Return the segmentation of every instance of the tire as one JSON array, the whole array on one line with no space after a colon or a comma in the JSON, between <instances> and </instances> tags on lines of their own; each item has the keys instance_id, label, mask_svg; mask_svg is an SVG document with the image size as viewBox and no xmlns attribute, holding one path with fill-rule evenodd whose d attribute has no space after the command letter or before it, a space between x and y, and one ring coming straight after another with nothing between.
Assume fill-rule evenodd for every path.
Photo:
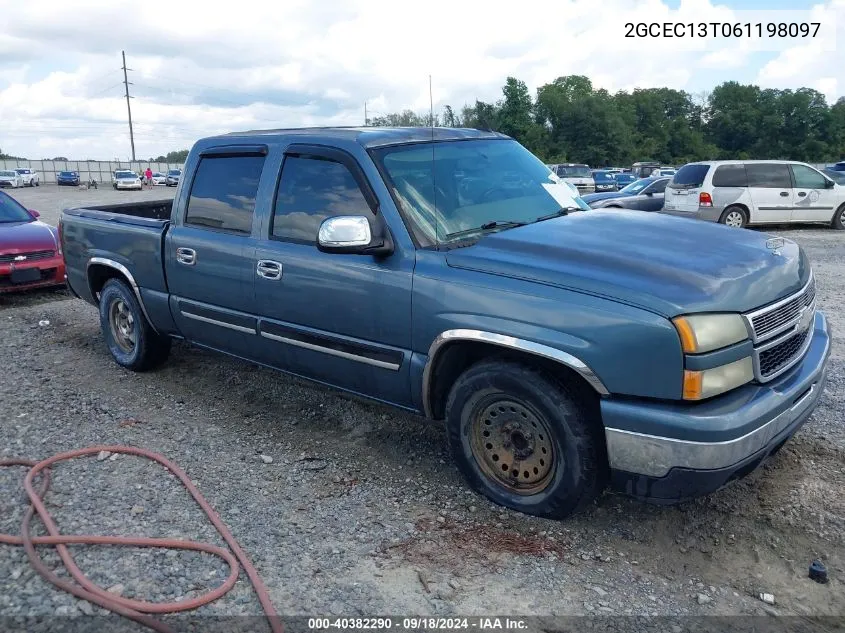
<instances>
[{"instance_id":1,"label":"tire","mask_svg":"<svg viewBox=\"0 0 845 633\"><path fill-rule=\"evenodd\" d=\"M124 281L114 278L107 281L100 295L99 307L101 328L107 345L113 357L118 364L133 371L140 372L152 369L163 363L168 357L171 346L171 338L156 334L144 315L133 291Z\"/></svg>"},{"instance_id":2,"label":"tire","mask_svg":"<svg viewBox=\"0 0 845 633\"><path fill-rule=\"evenodd\" d=\"M35 182L35 186L38 187L40 186L40 180L36 180Z\"/></svg>"},{"instance_id":3,"label":"tire","mask_svg":"<svg viewBox=\"0 0 845 633\"><path fill-rule=\"evenodd\" d=\"M719 219L719 223L736 228L745 228L748 223L748 214L742 207L736 206L728 206L723 212Z\"/></svg>"},{"instance_id":4,"label":"tire","mask_svg":"<svg viewBox=\"0 0 845 633\"><path fill-rule=\"evenodd\" d=\"M845 203L837 209L835 213L831 224L832 228L839 230L845 230Z\"/></svg>"},{"instance_id":5,"label":"tire","mask_svg":"<svg viewBox=\"0 0 845 633\"><path fill-rule=\"evenodd\" d=\"M450 450L458 468L472 489L496 503L526 514L555 519L563 519L581 510L595 499L605 487L608 471L601 422L593 419L565 385L544 371L506 360L485 360L469 368L455 382L447 400L445 417Z\"/></svg>"}]
</instances>

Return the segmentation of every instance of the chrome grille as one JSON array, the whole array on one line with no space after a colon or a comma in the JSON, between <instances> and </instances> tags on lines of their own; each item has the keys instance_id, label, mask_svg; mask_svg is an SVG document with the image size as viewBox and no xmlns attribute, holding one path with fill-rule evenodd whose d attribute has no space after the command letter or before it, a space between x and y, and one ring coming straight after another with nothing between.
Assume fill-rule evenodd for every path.
<instances>
[{"instance_id":1,"label":"chrome grille","mask_svg":"<svg viewBox=\"0 0 845 633\"><path fill-rule=\"evenodd\" d=\"M759 369L761 377L768 378L775 375L782 369L787 366L801 354L802 349L810 336L812 330L807 330L793 335L785 340L759 353Z\"/></svg>"},{"instance_id":2,"label":"chrome grille","mask_svg":"<svg viewBox=\"0 0 845 633\"><path fill-rule=\"evenodd\" d=\"M15 262L17 257L24 256L26 260L21 260L21 263L26 262L47 259L51 258L55 256L55 250L43 250L41 251L37 251L25 253L17 253L0 255L0 263L11 263Z\"/></svg>"},{"instance_id":3,"label":"chrome grille","mask_svg":"<svg viewBox=\"0 0 845 633\"><path fill-rule=\"evenodd\" d=\"M763 341L789 329L800 317L803 309L809 306L814 306L815 296L815 283L814 278L811 274L810 280L800 291L791 296L777 302L772 305L756 311L746 316L751 326L754 342Z\"/></svg>"}]
</instances>

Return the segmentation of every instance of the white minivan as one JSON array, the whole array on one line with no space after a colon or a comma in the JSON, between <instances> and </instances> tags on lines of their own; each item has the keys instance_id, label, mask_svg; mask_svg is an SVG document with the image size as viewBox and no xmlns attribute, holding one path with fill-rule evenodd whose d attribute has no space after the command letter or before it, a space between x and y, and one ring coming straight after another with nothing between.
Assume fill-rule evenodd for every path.
<instances>
[{"instance_id":1,"label":"white minivan","mask_svg":"<svg viewBox=\"0 0 845 633\"><path fill-rule=\"evenodd\" d=\"M733 227L743 227L747 225L789 223L824 223L839 229L845 229L845 188L806 163L777 160L735 160L731 161L705 161L687 164L680 168L665 191L663 213L679 216L719 222Z\"/></svg>"}]
</instances>

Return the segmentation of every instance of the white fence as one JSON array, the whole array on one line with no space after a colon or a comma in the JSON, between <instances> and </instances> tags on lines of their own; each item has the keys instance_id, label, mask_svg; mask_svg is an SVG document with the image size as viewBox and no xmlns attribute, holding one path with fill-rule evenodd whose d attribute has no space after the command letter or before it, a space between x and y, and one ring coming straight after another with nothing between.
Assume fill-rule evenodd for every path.
<instances>
[{"instance_id":1,"label":"white fence","mask_svg":"<svg viewBox=\"0 0 845 633\"><path fill-rule=\"evenodd\" d=\"M152 171L165 173L170 169L182 169L184 165L141 161L115 161L111 162L99 161L60 161L44 160L38 161L19 159L0 160L0 170L6 170L20 168L29 168L39 173L41 184L55 184L57 173L63 171L78 171L81 182L88 182L93 178L99 183L110 183L113 171L120 169L127 169L137 173L143 172L149 166Z\"/></svg>"}]
</instances>

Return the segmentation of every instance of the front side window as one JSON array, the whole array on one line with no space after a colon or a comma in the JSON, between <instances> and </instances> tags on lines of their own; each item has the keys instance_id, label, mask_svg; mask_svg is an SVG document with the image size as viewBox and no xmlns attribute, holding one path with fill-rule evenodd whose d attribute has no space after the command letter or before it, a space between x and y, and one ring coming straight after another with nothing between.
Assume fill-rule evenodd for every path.
<instances>
[{"instance_id":1,"label":"front side window","mask_svg":"<svg viewBox=\"0 0 845 633\"><path fill-rule=\"evenodd\" d=\"M198 165L192 186L187 208L185 224L250 235L258 187L265 158L261 156L226 156L224 157L203 157Z\"/></svg>"},{"instance_id":2,"label":"front side window","mask_svg":"<svg viewBox=\"0 0 845 633\"><path fill-rule=\"evenodd\" d=\"M762 188L770 188L787 189L792 188L792 182L788 166L786 164L772 163L752 163L746 165L746 170L749 187Z\"/></svg>"},{"instance_id":3,"label":"front side window","mask_svg":"<svg viewBox=\"0 0 845 633\"><path fill-rule=\"evenodd\" d=\"M486 230L500 230L524 223L530 223L563 210L580 210L589 209L572 186L555 177L539 159L517 142L509 139L472 139L474 140L411 144L383 148L373 152L404 217L419 244L424 247L453 243L482 236Z\"/></svg>"},{"instance_id":4,"label":"front side window","mask_svg":"<svg viewBox=\"0 0 845 633\"><path fill-rule=\"evenodd\" d=\"M807 189L824 189L827 185L826 179L818 172L804 165L791 165L791 169L795 180L795 187Z\"/></svg>"},{"instance_id":5,"label":"front side window","mask_svg":"<svg viewBox=\"0 0 845 633\"><path fill-rule=\"evenodd\" d=\"M283 240L305 243L316 243L319 227L326 218L337 216L365 216L374 221L374 216L355 178L346 166L333 160L315 157L285 156L275 204L271 233L272 237Z\"/></svg>"}]
</instances>

